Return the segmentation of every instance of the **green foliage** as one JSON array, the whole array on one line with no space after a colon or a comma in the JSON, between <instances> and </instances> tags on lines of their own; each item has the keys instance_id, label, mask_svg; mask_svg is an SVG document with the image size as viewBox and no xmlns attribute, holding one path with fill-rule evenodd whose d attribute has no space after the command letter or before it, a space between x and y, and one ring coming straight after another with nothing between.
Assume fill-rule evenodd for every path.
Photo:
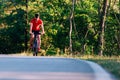
<instances>
[{"instance_id":1,"label":"green foliage","mask_svg":"<svg viewBox=\"0 0 120 80\"><path fill-rule=\"evenodd\" d=\"M55 48L52 47L50 48L46 51L46 55L56 55L56 51Z\"/></svg>"},{"instance_id":2,"label":"green foliage","mask_svg":"<svg viewBox=\"0 0 120 80\"><path fill-rule=\"evenodd\" d=\"M7 14L5 14L7 15L3 17L1 23L2 24L5 26L2 26L6 28L1 28L0 31L1 35L0 33L0 44L1 44L0 46L1 50L0 48L0 53L4 54L13 53L22 52L20 51L24 50L24 44L23 46L24 42L24 32L26 24L25 15L26 12L21 8L17 8L17 9L11 11L11 13ZM17 1L16 3L18 3Z\"/></svg>"},{"instance_id":3,"label":"green foliage","mask_svg":"<svg viewBox=\"0 0 120 80\"><path fill-rule=\"evenodd\" d=\"M1 50L0 48L0 53L3 54L5 53L6 54L20 52L22 49L23 51L23 45L22 47L23 40L23 36L21 36L23 35L19 36L21 32L17 29L15 28L8 28L6 29L1 29L0 32L1 33L0 36L0 41L1 47L0 45Z\"/></svg>"},{"instance_id":4,"label":"green foliage","mask_svg":"<svg viewBox=\"0 0 120 80\"><path fill-rule=\"evenodd\" d=\"M89 16L85 14L81 14L75 17L75 21L77 24L76 23L77 28L76 26L78 34L81 38L83 36L84 37L88 29L89 24L90 20L89 21Z\"/></svg>"},{"instance_id":5,"label":"green foliage","mask_svg":"<svg viewBox=\"0 0 120 80\"><path fill-rule=\"evenodd\" d=\"M75 41L73 45L74 48L72 49L75 51L79 51L80 53L80 51L82 47L81 48L82 44L80 42L76 41Z\"/></svg>"},{"instance_id":6,"label":"green foliage","mask_svg":"<svg viewBox=\"0 0 120 80\"><path fill-rule=\"evenodd\" d=\"M117 20L116 19L115 15L119 17L120 15L120 14L115 13L111 11L110 15L107 20L108 27L106 29L105 35L106 33L105 37L105 41L106 41L104 53L106 55L111 55L109 56L116 55L120 55L120 49L118 47L118 43L116 38L118 37L120 26Z\"/></svg>"},{"instance_id":7,"label":"green foliage","mask_svg":"<svg viewBox=\"0 0 120 80\"><path fill-rule=\"evenodd\" d=\"M41 48L45 50L46 50L47 55L51 55L56 54L56 48L61 50L63 54L66 48L70 49L69 48L69 37L70 23L69 19L72 7L72 1L70 0L28 0L28 11L26 11L26 7L27 3L25 1L21 0L1 0L0 3L0 48L1 48L0 52L5 54L8 53L14 53L19 51L19 52L24 50L25 32L25 27L27 27L28 32L29 30L29 24L26 24L26 12L28 12L28 23L30 22L31 18L33 18L35 13L40 13L40 18L43 20L46 34L42 36L42 41ZM96 0L76 0L75 6L74 9L74 17L73 22L74 22L73 26L72 39L73 48L73 52L80 52L85 51L82 53L89 54L98 54L99 34L99 18L98 9L99 5L102 5ZM115 4L117 10L109 8L107 19L105 31L105 45L104 54L107 55L120 55L120 52L116 38L119 34L120 33L119 29L120 29L118 21L119 19L117 21L116 17L119 18L120 14L116 11L118 10L120 6L117 4ZM29 35L27 35L28 40L29 39ZM83 49L84 45L85 47L83 51Z\"/></svg>"}]
</instances>

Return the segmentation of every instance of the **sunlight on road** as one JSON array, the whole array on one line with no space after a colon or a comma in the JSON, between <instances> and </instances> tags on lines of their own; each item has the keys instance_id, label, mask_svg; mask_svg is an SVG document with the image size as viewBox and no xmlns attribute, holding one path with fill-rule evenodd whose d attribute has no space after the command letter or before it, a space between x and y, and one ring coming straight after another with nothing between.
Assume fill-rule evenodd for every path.
<instances>
[{"instance_id":1,"label":"sunlight on road","mask_svg":"<svg viewBox=\"0 0 120 80\"><path fill-rule=\"evenodd\" d=\"M94 76L95 75L90 74L76 73L72 73L58 72L41 72L43 73L37 72L32 72L30 73L26 72L28 73L24 72L0 72L1 76L0 74L0 79L12 79L10 80L14 79L12 80L16 79L20 79L24 80L27 79L32 80L30 79L36 80L34 79L45 80L92 80Z\"/></svg>"}]
</instances>

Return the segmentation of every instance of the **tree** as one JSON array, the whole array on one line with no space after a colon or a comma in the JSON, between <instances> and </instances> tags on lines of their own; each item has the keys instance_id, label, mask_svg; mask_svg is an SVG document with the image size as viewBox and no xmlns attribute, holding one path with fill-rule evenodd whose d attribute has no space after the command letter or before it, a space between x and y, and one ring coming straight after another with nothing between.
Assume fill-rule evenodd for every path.
<instances>
[{"instance_id":1,"label":"tree","mask_svg":"<svg viewBox=\"0 0 120 80\"><path fill-rule=\"evenodd\" d=\"M69 42L70 40L69 46L70 44L70 54L72 54L72 37L71 39L73 25L73 21L74 9L75 1L77 0L72 0L72 7L70 15L70 31L69 35L70 39Z\"/></svg>"},{"instance_id":2,"label":"tree","mask_svg":"<svg viewBox=\"0 0 120 80\"><path fill-rule=\"evenodd\" d=\"M76 52L79 54L92 54L107 55L117 55L119 54L120 46L120 11L120 0L52 0L54 1L48 0L26 0L22 1L16 0L1 0L0 3L0 43L1 53L8 53L12 51L13 52L19 50L23 51L23 48L25 48L27 44L24 42L28 41L25 38L25 29L29 29L27 22L29 22L31 18L35 17L34 16L34 13L38 12L39 13L41 18L44 22L45 29L46 33L42 38L42 49L49 52L49 50L55 53L56 50L59 49L60 53L64 53L65 50L70 53L76 54ZM28 37L30 35L26 34L27 38ZM107 7L107 2L109 2L109 4ZM3 41L5 45L3 47Z\"/></svg>"},{"instance_id":3,"label":"tree","mask_svg":"<svg viewBox=\"0 0 120 80\"><path fill-rule=\"evenodd\" d=\"M99 44L100 48L99 55L102 56L103 55L104 45L104 34L105 26L106 16L107 12L108 0L104 0L103 2L103 6L100 19L100 43Z\"/></svg>"},{"instance_id":4,"label":"tree","mask_svg":"<svg viewBox=\"0 0 120 80\"><path fill-rule=\"evenodd\" d=\"M27 33L28 33L26 25L27 27L28 23L28 0L26 0L26 15L25 13L26 17L26 21L25 32L25 49L26 51L28 47L27 42L28 42L27 37Z\"/></svg>"}]
</instances>

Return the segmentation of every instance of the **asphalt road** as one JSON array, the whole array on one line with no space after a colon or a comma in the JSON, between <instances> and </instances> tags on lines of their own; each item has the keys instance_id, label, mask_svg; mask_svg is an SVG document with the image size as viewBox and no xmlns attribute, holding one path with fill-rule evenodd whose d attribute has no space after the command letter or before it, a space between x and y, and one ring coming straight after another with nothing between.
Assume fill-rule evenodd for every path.
<instances>
[{"instance_id":1,"label":"asphalt road","mask_svg":"<svg viewBox=\"0 0 120 80\"><path fill-rule=\"evenodd\" d=\"M35 57L17 56L0 56L0 80L115 80L111 75L98 65L92 62L87 61L83 60L80 60L68 58L64 58L48 57Z\"/></svg>"}]
</instances>

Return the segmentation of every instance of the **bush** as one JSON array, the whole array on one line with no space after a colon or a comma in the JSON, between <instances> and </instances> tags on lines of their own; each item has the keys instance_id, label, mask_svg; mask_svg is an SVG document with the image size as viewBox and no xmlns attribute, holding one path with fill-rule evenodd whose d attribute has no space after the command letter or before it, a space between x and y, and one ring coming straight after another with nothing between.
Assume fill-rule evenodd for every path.
<instances>
[{"instance_id":1,"label":"bush","mask_svg":"<svg viewBox=\"0 0 120 80\"><path fill-rule=\"evenodd\" d=\"M46 53L46 55L56 55L57 54L55 50L53 49L48 49Z\"/></svg>"}]
</instances>

